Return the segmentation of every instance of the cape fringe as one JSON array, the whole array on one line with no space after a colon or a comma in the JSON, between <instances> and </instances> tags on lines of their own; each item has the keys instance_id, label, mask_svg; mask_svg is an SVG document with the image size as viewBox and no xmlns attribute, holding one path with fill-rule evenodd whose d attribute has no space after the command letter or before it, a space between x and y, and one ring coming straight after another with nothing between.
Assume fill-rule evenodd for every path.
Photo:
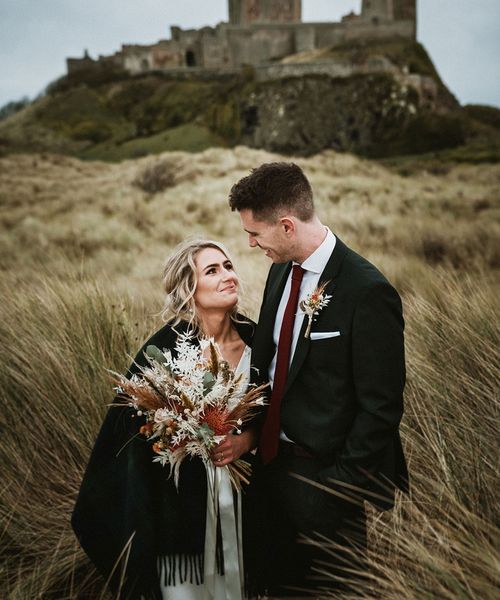
<instances>
[{"instance_id":1,"label":"cape fringe","mask_svg":"<svg viewBox=\"0 0 500 600\"><path fill-rule=\"evenodd\" d=\"M176 555L167 555L159 556L157 560L157 567L164 586L173 586L187 582L198 585L204 584L204 558L203 554L193 555L178 554ZM217 548L216 558L217 574L224 575L223 552L219 544Z\"/></svg>"}]
</instances>

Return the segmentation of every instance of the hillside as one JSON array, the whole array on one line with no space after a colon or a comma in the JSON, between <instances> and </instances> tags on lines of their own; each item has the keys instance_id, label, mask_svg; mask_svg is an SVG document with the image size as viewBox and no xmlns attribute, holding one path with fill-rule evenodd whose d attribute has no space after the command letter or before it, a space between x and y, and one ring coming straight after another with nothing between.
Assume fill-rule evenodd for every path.
<instances>
[{"instance_id":1,"label":"hillside","mask_svg":"<svg viewBox=\"0 0 500 600\"><path fill-rule=\"evenodd\" d=\"M0 153L42 151L57 152L87 159L118 160L174 150L197 152L210 147L233 147L240 144L286 154L311 155L324 149L353 152L372 157L381 157L432 152L473 144L475 149L471 154L478 154L480 147L498 148L499 130L489 122L479 122L474 112L463 111L441 81L428 55L420 44L398 40L350 44L286 58L275 68L306 68L306 75L265 80L250 67L237 75L178 75L155 73L132 77L122 71L101 68L74 73L52 84L45 96L0 123ZM354 74L344 77L324 74L325 65L349 65Z\"/></svg>"},{"instance_id":2,"label":"hillside","mask_svg":"<svg viewBox=\"0 0 500 600\"><path fill-rule=\"evenodd\" d=\"M227 210L227 198L231 185L254 166L281 157L265 152L238 147L234 149L210 149L198 154L176 152L113 164L87 161L56 155L13 155L0 160L0 269L17 280L29 277L41 260L54 276L65 276L67 260L85 272L97 274L118 288L141 293L147 288L159 294L158 281L162 260L170 248L185 237L198 232L226 240L244 260L245 277L258 294L266 271L261 257L250 254L236 214ZM420 287L435 276L429 267L473 268L497 269L500 265L497 240L500 233L497 219L500 176L496 165L458 166L434 173L420 170L414 174L386 168L374 162L326 150L315 157L296 159L311 177L319 209L327 222L352 245L378 263L382 259L384 268L403 291L412 288L418 278ZM479 242L481 246L480 256L474 249Z\"/></svg>"}]
</instances>

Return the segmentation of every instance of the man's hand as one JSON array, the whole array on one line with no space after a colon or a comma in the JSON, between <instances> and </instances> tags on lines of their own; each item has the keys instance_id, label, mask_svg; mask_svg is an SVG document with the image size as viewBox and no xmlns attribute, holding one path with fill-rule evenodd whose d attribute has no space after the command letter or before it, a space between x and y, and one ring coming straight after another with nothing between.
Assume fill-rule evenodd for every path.
<instances>
[{"instance_id":1,"label":"man's hand","mask_svg":"<svg viewBox=\"0 0 500 600\"><path fill-rule=\"evenodd\" d=\"M249 428L238 435L231 433L225 436L225 438L218 446L214 447L211 453L212 460L217 467L223 467L239 459L244 454L256 447L257 443L257 436L255 431Z\"/></svg>"}]
</instances>

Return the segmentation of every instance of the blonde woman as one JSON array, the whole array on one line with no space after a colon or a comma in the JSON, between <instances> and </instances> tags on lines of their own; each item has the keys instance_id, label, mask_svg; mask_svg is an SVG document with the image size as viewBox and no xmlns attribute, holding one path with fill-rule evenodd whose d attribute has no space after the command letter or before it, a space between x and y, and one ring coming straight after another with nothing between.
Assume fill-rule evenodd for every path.
<instances>
[{"instance_id":1,"label":"blonde woman","mask_svg":"<svg viewBox=\"0 0 500 600\"><path fill-rule=\"evenodd\" d=\"M185 460L182 466L178 489L162 467L152 462L151 445L135 434L142 423L127 411L111 409L98 436L82 484L71 523L83 548L119 598L130 600L196 600L208 597L238 600L242 598L243 564L237 547L227 548L219 523L216 550L216 571L210 578L211 589L207 590L207 575L204 570L207 494L206 471L200 459ZM144 344L129 371L129 376L138 371L137 365L145 365L144 350L150 344L173 351L178 332L194 329L198 335L214 338L225 360L240 373L250 374L250 350L254 324L238 313L238 279L228 252L222 244L208 240L194 240L180 244L166 262L163 279L166 296L164 315L167 323ZM256 433L251 427L239 434L229 434L213 453L212 459L216 467L224 467L256 446ZM233 497L229 496L230 509L234 512ZM253 587L247 575L247 589ZM244 496L251 501L252 490Z\"/></svg>"}]
</instances>

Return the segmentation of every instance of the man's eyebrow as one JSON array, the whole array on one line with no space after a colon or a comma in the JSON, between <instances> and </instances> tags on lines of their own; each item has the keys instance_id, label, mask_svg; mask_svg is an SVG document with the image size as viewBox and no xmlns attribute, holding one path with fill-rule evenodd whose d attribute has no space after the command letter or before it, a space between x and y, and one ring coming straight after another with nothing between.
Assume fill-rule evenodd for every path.
<instances>
[{"instance_id":1,"label":"man's eyebrow","mask_svg":"<svg viewBox=\"0 0 500 600\"><path fill-rule=\"evenodd\" d=\"M244 231L253 236L257 236L258 234L257 232L251 231L247 229L244 229Z\"/></svg>"}]
</instances>

